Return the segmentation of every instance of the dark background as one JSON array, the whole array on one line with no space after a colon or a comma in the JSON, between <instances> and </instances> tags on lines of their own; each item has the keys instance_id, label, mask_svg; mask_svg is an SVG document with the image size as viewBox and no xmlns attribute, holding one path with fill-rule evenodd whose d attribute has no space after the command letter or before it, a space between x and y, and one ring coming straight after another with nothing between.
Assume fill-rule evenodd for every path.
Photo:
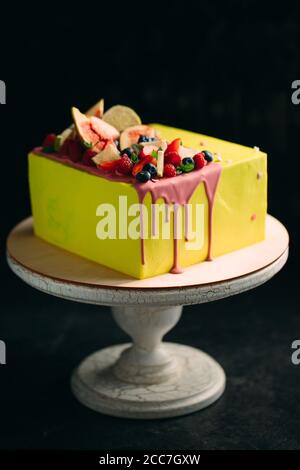
<instances>
[{"instance_id":1,"label":"dark background","mask_svg":"<svg viewBox=\"0 0 300 470\"><path fill-rule=\"evenodd\" d=\"M300 5L240 1L236 2L200 2L164 8L154 4L98 6L73 4L69 8L47 4L33 8L17 6L1 15L0 79L7 84L7 105L0 106L1 168L1 293L0 338L7 343L7 366L0 366L0 448L189 449L300 449L300 368L292 365L290 360L292 340L300 338L298 253L299 235L299 149L300 107L291 103L291 82L300 78ZM269 154L269 212L286 224L291 236L291 255L285 269L266 285L254 291L210 304L185 308L185 315L167 339L199 347L212 354L224 367L228 378L227 391L220 401L208 409L189 416L163 421L138 422L107 417L85 409L71 395L69 381L71 371L83 357L94 350L126 339L113 323L108 309L72 303L46 296L27 287L10 272L5 263L5 241L8 231L30 212L27 178L26 153L51 131L59 132L70 123L70 108L73 104L84 111L101 97L105 97L107 107L117 103L126 104L136 109L145 122L160 122L204 133L251 146L256 145Z\"/></svg>"}]
</instances>

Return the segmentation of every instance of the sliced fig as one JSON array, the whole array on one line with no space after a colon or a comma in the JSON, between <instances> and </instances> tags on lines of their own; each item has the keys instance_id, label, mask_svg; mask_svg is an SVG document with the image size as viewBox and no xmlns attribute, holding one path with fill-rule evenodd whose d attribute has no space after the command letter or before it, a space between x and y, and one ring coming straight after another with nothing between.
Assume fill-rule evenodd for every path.
<instances>
[{"instance_id":1,"label":"sliced fig","mask_svg":"<svg viewBox=\"0 0 300 470\"><path fill-rule=\"evenodd\" d=\"M86 112L86 115L89 116L95 116L101 118L103 117L104 109L104 100L103 98L99 101Z\"/></svg>"},{"instance_id":2,"label":"sliced fig","mask_svg":"<svg viewBox=\"0 0 300 470\"><path fill-rule=\"evenodd\" d=\"M103 116L103 120L108 123L115 127L118 131L122 131L128 128L128 127L132 127L137 125L141 125L141 119L134 110L129 107L120 105L115 105L106 111Z\"/></svg>"},{"instance_id":3,"label":"sliced fig","mask_svg":"<svg viewBox=\"0 0 300 470\"><path fill-rule=\"evenodd\" d=\"M90 119L91 127L94 132L99 135L101 139L106 140L115 140L119 138L119 131L114 127L97 117L93 116L88 119Z\"/></svg>"},{"instance_id":4,"label":"sliced fig","mask_svg":"<svg viewBox=\"0 0 300 470\"><path fill-rule=\"evenodd\" d=\"M92 128L91 123L89 118L79 111L80 110L72 106L72 114L77 132L82 142L86 148L91 148L98 144L101 139L98 133Z\"/></svg>"},{"instance_id":5,"label":"sliced fig","mask_svg":"<svg viewBox=\"0 0 300 470\"><path fill-rule=\"evenodd\" d=\"M129 127L122 132L120 138L120 146L121 150L126 149L124 148L130 147L138 142L140 136L143 135L153 138L157 136L155 129L149 126L145 125L137 125L135 126Z\"/></svg>"}]
</instances>

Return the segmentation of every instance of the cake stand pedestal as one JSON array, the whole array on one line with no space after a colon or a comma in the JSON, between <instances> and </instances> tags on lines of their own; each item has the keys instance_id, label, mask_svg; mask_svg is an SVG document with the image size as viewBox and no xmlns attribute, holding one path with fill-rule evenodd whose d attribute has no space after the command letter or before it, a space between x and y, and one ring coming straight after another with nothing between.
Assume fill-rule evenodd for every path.
<instances>
[{"instance_id":1,"label":"cake stand pedestal","mask_svg":"<svg viewBox=\"0 0 300 470\"><path fill-rule=\"evenodd\" d=\"M82 361L72 376L72 391L81 403L99 412L120 417L148 419L172 417L187 414L208 406L221 396L225 387L225 375L221 366L207 354L197 349L184 345L162 342L163 336L177 324L182 312L182 306L213 301L254 288L267 281L282 268L288 258L288 234L282 224L272 217L267 216L266 239L262 242L204 263L187 268L184 273L176 275L168 274L144 280L137 280L71 254L34 237L31 218L25 220L15 227L8 237L7 248L8 264L15 274L31 286L52 295L79 302L111 306L115 322L132 338L132 343L112 346L94 353Z\"/></svg>"}]
</instances>

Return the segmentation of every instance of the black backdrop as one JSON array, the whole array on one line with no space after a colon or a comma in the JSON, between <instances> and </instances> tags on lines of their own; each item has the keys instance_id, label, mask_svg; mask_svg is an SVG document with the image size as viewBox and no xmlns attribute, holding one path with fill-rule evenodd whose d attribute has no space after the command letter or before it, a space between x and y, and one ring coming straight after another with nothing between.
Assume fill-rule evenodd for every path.
<instances>
[{"instance_id":1,"label":"black backdrop","mask_svg":"<svg viewBox=\"0 0 300 470\"><path fill-rule=\"evenodd\" d=\"M267 428L264 437L259 438L257 422L250 420L251 435L256 436L250 447L298 447L300 442L293 437L295 429L291 424L298 377L289 364L290 342L300 335L300 326L297 316L298 299L299 187L299 147L300 107L291 103L291 82L300 78L299 52L300 40L300 5L252 1L226 2L199 2L165 6L152 3L133 5L77 4L67 5L41 4L35 7L13 5L1 14L1 29L0 78L7 84L7 104L0 107L0 124L2 171L1 176L1 283L3 287L3 307L0 319L0 338L7 340L8 354L13 364L0 371L3 395L11 403L20 399L12 389L21 367L20 353L34 362L27 370L33 386L23 400L23 405L34 413L36 375L42 372L41 355L53 374L66 381L61 389L51 385L55 405L70 399L65 390L69 369L87 352L96 348L87 337L83 351L77 352L78 337L72 324L82 328L82 306L74 306L41 295L24 286L9 271L4 261L5 241L8 230L30 212L27 182L26 154L30 148L40 143L47 132L63 130L70 122L70 106L75 105L84 110L101 97L105 98L107 106L117 103L129 105L136 109L145 122L160 122L197 131L251 146L256 145L269 154L269 211L287 225L292 238L290 261L284 271L263 290L217 303L229 316L235 330L220 338L219 358L238 375L230 359L230 344L245 331L245 324L250 328L248 355L255 375L257 362L272 354L287 367L285 380L290 380L289 396L279 389L280 400L285 397L286 436L284 443ZM36 433L24 425L18 433L9 428L2 439L2 447L101 447L98 440L87 442L79 435L68 440L65 433L56 434L49 440L43 437L44 428L51 422L49 396L38 404L46 416L37 423ZM131 441L126 445L113 434L103 442L108 447L158 446L155 438L158 428L128 423L132 430ZM64 347L66 361L58 373L46 349L66 327L66 323L73 328L74 342ZM188 432L184 446L191 448L201 444L209 448L248 447L249 439L244 437L236 441L217 435L215 440ZM194 332L194 315L188 315L177 338L198 345ZM167 447L180 446L179 429L183 422L188 430L197 421L181 421L174 435L164 442ZM93 322L100 324L92 306L84 318L88 333ZM276 384L276 374L266 363L257 382L264 382L270 375ZM266 405L266 420L272 424L277 403L276 399ZM108 345L115 340L111 323L102 323L109 338ZM258 359L256 345L258 340L267 348ZM239 311L247 309L250 321L240 320ZM233 426L228 415L221 414L223 425ZM206 416L218 427L218 418L203 414L199 422ZM227 320L212 316L226 330ZM135 429L145 431L145 440L135 435ZM57 313L60 307L70 312L66 318ZM38 310L47 308L51 311L41 318ZM58 427L68 419L64 416L54 422ZM81 419L85 419L85 410L75 408ZM95 415L88 415L93 421L94 430L98 430ZM216 308L204 305L203 310L212 313ZM240 358L239 372L244 375L243 362ZM101 418L108 428L112 422L107 418ZM235 425L242 410L237 407ZM204 342L208 351L211 346L207 338ZM45 394L49 383L43 382ZM250 382L245 382L245 394ZM12 416L7 410L7 422ZM209 428L211 437L215 430Z\"/></svg>"}]
</instances>

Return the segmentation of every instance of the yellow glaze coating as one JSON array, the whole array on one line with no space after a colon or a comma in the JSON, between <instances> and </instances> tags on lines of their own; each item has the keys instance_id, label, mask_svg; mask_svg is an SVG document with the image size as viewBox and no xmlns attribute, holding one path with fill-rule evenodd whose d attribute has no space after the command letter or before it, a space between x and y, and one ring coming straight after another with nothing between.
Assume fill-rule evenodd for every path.
<instances>
[{"instance_id":1,"label":"yellow glaze coating","mask_svg":"<svg viewBox=\"0 0 300 470\"><path fill-rule=\"evenodd\" d=\"M119 210L119 196L126 196L128 207L139 202L136 190L131 184L112 181L71 167L34 153L29 153L29 176L31 200L36 235L49 242L69 251L137 278L145 278L168 272L173 266L173 240L172 211L170 215L170 228L171 238L162 239L162 226L168 227L165 217L165 202L161 199L157 202L163 206L157 227L159 235L156 239L151 238L151 197L148 193L144 201L149 215L147 237L144 241L145 264L141 264L141 239L119 238L118 214ZM265 221L267 209L267 155L259 150L227 142L187 131L156 124L152 125L161 132L162 137L169 141L180 136L184 145L199 150L207 149L216 154L214 159L223 167L216 194L213 212L212 253L214 257L263 240L265 235ZM183 239L178 241L179 264L184 267L205 260L207 256L208 246L208 205L204 185L200 183L191 198L192 229L195 229L195 212L196 204L204 204L204 243L201 249L187 250L187 242ZM116 239L99 240L96 235L96 228L100 218L96 214L97 207L102 203L111 204L116 208ZM128 224L137 216L128 216ZM182 221L182 233L184 224L184 215Z\"/></svg>"}]
</instances>

